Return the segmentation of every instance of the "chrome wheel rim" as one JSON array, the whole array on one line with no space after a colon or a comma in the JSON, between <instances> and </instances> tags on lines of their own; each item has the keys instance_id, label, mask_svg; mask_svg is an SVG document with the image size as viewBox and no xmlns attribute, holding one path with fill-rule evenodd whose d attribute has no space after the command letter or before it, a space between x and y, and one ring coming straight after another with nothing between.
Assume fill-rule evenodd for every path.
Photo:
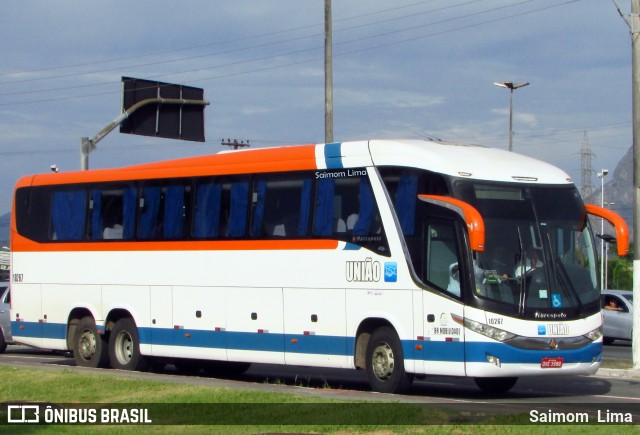
<instances>
[{"instance_id":1,"label":"chrome wheel rim","mask_svg":"<svg viewBox=\"0 0 640 435\"><path fill-rule=\"evenodd\" d=\"M130 362L133 356L133 340L130 334L125 331L121 331L116 338L115 347L115 351L116 357L118 361L121 365L125 365Z\"/></svg>"},{"instance_id":2,"label":"chrome wheel rim","mask_svg":"<svg viewBox=\"0 0 640 435\"><path fill-rule=\"evenodd\" d=\"M390 345L386 343L381 343L373 350L372 361L372 368L376 377L381 380L385 380L391 376L394 370L395 363L393 351Z\"/></svg>"},{"instance_id":3,"label":"chrome wheel rim","mask_svg":"<svg viewBox=\"0 0 640 435\"><path fill-rule=\"evenodd\" d=\"M91 330L83 330L79 338L79 352L80 356L83 360L88 361L92 359L96 352L97 342L95 335Z\"/></svg>"}]
</instances>

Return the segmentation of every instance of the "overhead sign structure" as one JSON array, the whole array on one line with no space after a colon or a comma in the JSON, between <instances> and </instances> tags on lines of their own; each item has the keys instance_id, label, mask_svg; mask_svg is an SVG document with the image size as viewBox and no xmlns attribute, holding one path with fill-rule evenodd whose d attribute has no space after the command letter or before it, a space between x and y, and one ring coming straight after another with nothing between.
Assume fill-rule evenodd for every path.
<instances>
[{"instance_id":1,"label":"overhead sign structure","mask_svg":"<svg viewBox=\"0 0 640 435\"><path fill-rule=\"evenodd\" d=\"M88 170L88 154L96 149L97 143L119 125L122 133L204 142L204 107L210 103L203 99L203 89L154 81L123 77L123 104L122 113L92 138L85 137L81 138L81 170Z\"/></svg>"},{"instance_id":2,"label":"overhead sign structure","mask_svg":"<svg viewBox=\"0 0 640 435\"><path fill-rule=\"evenodd\" d=\"M166 104L161 100L154 104L149 104L139 108L120 124L120 132L124 133L201 142L205 142L204 129L204 106L191 104ZM129 111L136 104L149 99L204 101L204 91L200 88L127 77L122 77L123 91L123 112Z\"/></svg>"}]
</instances>

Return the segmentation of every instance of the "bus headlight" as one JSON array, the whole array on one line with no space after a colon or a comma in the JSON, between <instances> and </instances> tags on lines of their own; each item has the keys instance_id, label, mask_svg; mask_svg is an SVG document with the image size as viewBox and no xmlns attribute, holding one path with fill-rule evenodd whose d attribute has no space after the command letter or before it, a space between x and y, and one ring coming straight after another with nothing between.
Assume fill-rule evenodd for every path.
<instances>
[{"instance_id":1,"label":"bus headlight","mask_svg":"<svg viewBox=\"0 0 640 435\"><path fill-rule=\"evenodd\" d=\"M597 328L584 335L584 337L585 337L592 341L596 341L602 337L603 335L603 327L601 326Z\"/></svg>"},{"instance_id":2,"label":"bus headlight","mask_svg":"<svg viewBox=\"0 0 640 435\"><path fill-rule=\"evenodd\" d=\"M515 334L478 322L465 318L460 317L458 316L452 315L454 321L473 331L492 339L501 342L508 340L516 336Z\"/></svg>"}]
</instances>

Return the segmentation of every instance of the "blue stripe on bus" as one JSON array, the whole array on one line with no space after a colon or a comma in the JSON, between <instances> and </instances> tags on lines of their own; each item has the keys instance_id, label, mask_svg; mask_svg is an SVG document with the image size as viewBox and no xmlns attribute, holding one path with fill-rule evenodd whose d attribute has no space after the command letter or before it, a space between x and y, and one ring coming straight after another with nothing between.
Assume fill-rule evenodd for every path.
<instances>
[{"instance_id":1,"label":"blue stripe on bus","mask_svg":"<svg viewBox=\"0 0 640 435\"><path fill-rule=\"evenodd\" d=\"M270 333L222 331L212 331L181 329L139 328L140 339L143 344L227 349L235 350L266 351L321 354L328 355L351 355L355 340L350 337Z\"/></svg>"},{"instance_id":2,"label":"blue stripe on bus","mask_svg":"<svg viewBox=\"0 0 640 435\"><path fill-rule=\"evenodd\" d=\"M138 329L140 340L143 344L240 350L352 356L355 345L355 337L294 334L223 331L212 331L166 328L153 328L146 327ZM430 341L402 340L403 353L407 359L430 361L465 362L487 362L487 355L498 357L503 364L539 364L543 357L563 358L565 363L589 363L601 360L602 350L602 343L592 343L580 349L572 350L526 350L499 343L451 341ZM12 321L11 325L14 332L14 339L26 338L66 339L66 324L55 323L20 322ZM421 345L423 350L417 350L415 345Z\"/></svg>"},{"instance_id":3,"label":"blue stripe on bus","mask_svg":"<svg viewBox=\"0 0 640 435\"><path fill-rule=\"evenodd\" d=\"M54 323L27 322L19 321L21 322L11 321L11 327L14 338L20 336L36 338L55 339L66 339L66 331L67 329L66 324Z\"/></svg>"},{"instance_id":4,"label":"blue stripe on bus","mask_svg":"<svg viewBox=\"0 0 640 435\"><path fill-rule=\"evenodd\" d=\"M341 143L332 143L324 145L324 150L325 164L327 169L342 169L343 167L341 148Z\"/></svg>"}]
</instances>

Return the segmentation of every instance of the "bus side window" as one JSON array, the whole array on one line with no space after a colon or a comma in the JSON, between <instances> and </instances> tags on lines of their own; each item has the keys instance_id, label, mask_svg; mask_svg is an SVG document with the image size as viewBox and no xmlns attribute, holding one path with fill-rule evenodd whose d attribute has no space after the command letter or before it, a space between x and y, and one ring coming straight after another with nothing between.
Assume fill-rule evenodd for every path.
<instances>
[{"instance_id":1,"label":"bus side window","mask_svg":"<svg viewBox=\"0 0 640 435\"><path fill-rule=\"evenodd\" d=\"M190 198L189 196L190 190L188 186L180 185L170 185L163 189L164 199L162 237L165 239L180 239L184 238L185 232L185 223L187 220L187 203Z\"/></svg>"},{"instance_id":2,"label":"bus side window","mask_svg":"<svg viewBox=\"0 0 640 435\"><path fill-rule=\"evenodd\" d=\"M250 183L247 178L233 180L223 187L228 188L229 192L228 215L228 224L226 230L226 238L240 238L245 236L247 227L249 204Z\"/></svg>"},{"instance_id":3,"label":"bus side window","mask_svg":"<svg viewBox=\"0 0 640 435\"><path fill-rule=\"evenodd\" d=\"M214 179L209 179L198 183L195 187L195 193L193 217L192 230L192 236L195 238L217 238L219 234L221 212L222 200L222 185Z\"/></svg>"},{"instance_id":4,"label":"bus side window","mask_svg":"<svg viewBox=\"0 0 640 435\"><path fill-rule=\"evenodd\" d=\"M457 250L455 230L452 220L451 222L445 222L429 223L425 228L427 240L425 272L426 270L426 281L456 296L460 297L459 256Z\"/></svg>"},{"instance_id":5,"label":"bus side window","mask_svg":"<svg viewBox=\"0 0 640 435\"><path fill-rule=\"evenodd\" d=\"M376 200L367 173L368 169L350 169L348 173L357 175L348 175L343 171L326 173L316 181L316 189L313 225L313 235L317 237L326 237L333 238L361 246L383 255L390 255L387 241Z\"/></svg>"},{"instance_id":6,"label":"bus side window","mask_svg":"<svg viewBox=\"0 0 640 435\"><path fill-rule=\"evenodd\" d=\"M304 237L308 234L309 211L311 200L311 181L309 177L293 174L272 176L262 176L255 182L252 204L251 236L255 238L285 237L289 238Z\"/></svg>"},{"instance_id":7,"label":"bus side window","mask_svg":"<svg viewBox=\"0 0 640 435\"><path fill-rule=\"evenodd\" d=\"M87 212L87 194L85 190L75 190L71 191L54 191L51 206L51 240L76 241L83 239L85 228L85 223Z\"/></svg>"},{"instance_id":8,"label":"bus side window","mask_svg":"<svg viewBox=\"0 0 640 435\"><path fill-rule=\"evenodd\" d=\"M138 239L153 239L157 238L162 222L160 218L161 216L159 212L161 203L161 190L160 186L147 186L141 189L141 195L139 203L138 228L137 233Z\"/></svg>"},{"instance_id":9,"label":"bus side window","mask_svg":"<svg viewBox=\"0 0 640 435\"><path fill-rule=\"evenodd\" d=\"M135 224L137 191L136 187L116 188L105 187L91 191L91 202L90 207L91 211L90 230L89 235L92 240L132 239L135 233Z\"/></svg>"}]
</instances>

